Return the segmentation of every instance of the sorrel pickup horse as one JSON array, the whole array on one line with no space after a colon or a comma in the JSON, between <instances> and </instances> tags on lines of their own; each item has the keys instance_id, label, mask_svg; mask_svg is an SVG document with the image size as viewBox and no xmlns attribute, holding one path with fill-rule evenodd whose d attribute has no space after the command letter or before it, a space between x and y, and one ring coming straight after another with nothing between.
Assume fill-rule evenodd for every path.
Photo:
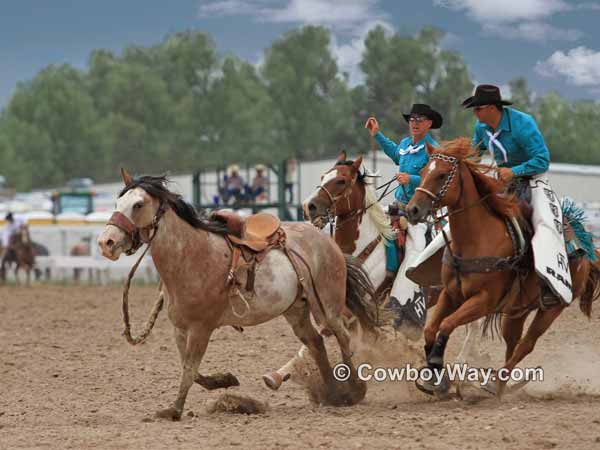
<instances>
[{"instance_id":1,"label":"sorrel pickup horse","mask_svg":"<svg viewBox=\"0 0 600 450\"><path fill-rule=\"evenodd\" d=\"M168 303L168 315L175 329L176 343L181 357L182 371L178 396L172 406L157 413L159 417L176 420L181 417L188 392L193 383L213 330L223 326L253 326L284 315L298 338L307 345L318 366L323 382L323 402L332 405L353 405L364 398L367 386L359 380L352 364L347 331L343 325L341 311L346 307L356 315L362 326L368 330L377 331L376 312L368 301L373 289L359 264L344 256L332 240L309 224L283 223L276 233L286 238L264 254L255 272L253 292L248 292L240 286L234 291L228 281L232 275L232 262L236 249L230 230L222 222L200 219L193 208L178 195L167 190L165 177L145 176L133 179L122 169L122 176L125 186L118 198L115 212L97 241L103 256L116 261L123 252L131 254L146 242L163 284L163 294ZM335 334L345 363L352 368L350 381L341 383L334 379L322 338L311 323L310 314ZM131 343L138 343L129 332L127 302L124 292L125 335ZM148 334L161 307L157 304L153 310L150 323L145 326ZM256 239L249 243L255 247L262 242Z\"/></svg>"},{"instance_id":2,"label":"sorrel pickup horse","mask_svg":"<svg viewBox=\"0 0 600 450\"><path fill-rule=\"evenodd\" d=\"M541 285L533 266L531 250L521 252L516 249L508 218L517 217L527 229L527 207L514 195L506 195L504 183L488 175L489 167L476 163L469 158L475 155L467 138L445 142L440 150L429 146L430 161L423 170L421 185L407 206L410 222L423 221L443 206L447 206L452 242L447 246L442 271L443 288L435 312L430 318L424 331L426 356L430 370L440 370L444 363L444 353L448 339L457 327L487 316L489 325L498 324L493 319L501 318L501 331L506 344L504 368L506 375L533 350L537 341L566 307L562 304L548 308L540 308ZM573 298L579 299L581 311L590 318L593 300L600 296L600 267L588 234L584 232L575 233L587 249L584 255L576 254L569 256L569 265L572 278ZM565 236L583 228L579 213L567 210L563 207L565 222ZM416 385L422 390L433 395L448 390L447 380L438 385L426 383ZM499 376L493 390L500 398L507 386ZM526 319L533 309L537 312L524 336L522 336Z\"/></svg>"}]
</instances>

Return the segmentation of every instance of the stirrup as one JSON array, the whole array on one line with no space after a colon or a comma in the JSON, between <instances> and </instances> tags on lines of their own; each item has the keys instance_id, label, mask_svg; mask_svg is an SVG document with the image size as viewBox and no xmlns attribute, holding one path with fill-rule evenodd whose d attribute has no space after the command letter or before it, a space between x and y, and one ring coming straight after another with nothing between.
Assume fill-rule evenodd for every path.
<instances>
[{"instance_id":1,"label":"stirrup","mask_svg":"<svg viewBox=\"0 0 600 450\"><path fill-rule=\"evenodd\" d=\"M541 311L544 311L560 306L563 302L545 283L541 290L540 299L539 303Z\"/></svg>"}]
</instances>

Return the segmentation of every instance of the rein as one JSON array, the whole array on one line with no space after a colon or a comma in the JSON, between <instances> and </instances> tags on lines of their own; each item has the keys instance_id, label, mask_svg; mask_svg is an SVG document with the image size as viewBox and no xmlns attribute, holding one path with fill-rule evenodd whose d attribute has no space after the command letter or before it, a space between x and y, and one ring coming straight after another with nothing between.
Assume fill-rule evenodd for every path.
<instances>
[{"instance_id":1,"label":"rein","mask_svg":"<svg viewBox=\"0 0 600 450\"><path fill-rule=\"evenodd\" d=\"M356 181L351 182L349 194L345 194L348 189L347 187L344 192L336 197L332 196L330 192L323 186L318 186L319 189L323 189L329 197L332 206L334 206L333 211L328 210L327 223L330 223L330 236L333 236L335 229L339 229L357 215L362 216L365 212L384 198L395 191L400 186L404 189L403 184L393 189L388 191L389 186L396 180L395 175L391 180L380 186L375 188L376 191L385 188L383 194L380 195L376 201L367 206L362 207L349 213L342 215L337 215L336 212L335 203L341 198L347 198L349 204L349 198L351 194L351 189L354 185Z\"/></svg>"},{"instance_id":2,"label":"rein","mask_svg":"<svg viewBox=\"0 0 600 450\"><path fill-rule=\"evenodd\" d=\"M452 168L444 184L436 195L425 188L419 187L415 191L420 191L424 193L432 199L432 214L434 225L441 225L441 232L443 236L447 253L444 257L444 262L451 266L455 272L457 281L458 289L462 290L461 272L466 273L472 272L481 273L486 273L510 269L518 272L516 267L525 253L525 248L519 249L516 243L517 241L512 228L508 222L505 222L513 244L515 256L509 257L495 257L463 258L454 254L446 232L443 227L442 220L462 213L471 208L479 205L485 201L493 193L489 193L483 196L477 201L471 204L453 211L449 211L445 214L441 215L436 214L441 207L440 204L445 197L457 173L460 184L460 192L459 197L462 196L464 188L462 176L459 169L460 161L458 158L452 156L440 154L434 154L429 158L440 160L452 164Z\"/></svg>"},{"instance_id":3,"label":"rein","mask_svg":"<svg viewBox=\"0 0 600 450\"><path fill-rule=\"evenodd\" d=\"M165 213L165 209L163 203L161 203L150 225L143 228L136 227L126 216L119 212L114 212L108 223L117 227L129 235L132 240L132 247L125 253L129 255L133 254L144 242L140 235L140 230L148 230L151 235L147 242L147 246L131 269L124 287L122 298L122 307L124 326L123 334L129 344L136 345L144 342L150 333L163 306L164 302L164 294L161 292L151 311L150 315L142 332L139 336L133 337L131 333L131 329L129 309L129 292L131 281L139 265L149 249L153 240L157 234L159 221Z\"/></svg>"}]
</instances>

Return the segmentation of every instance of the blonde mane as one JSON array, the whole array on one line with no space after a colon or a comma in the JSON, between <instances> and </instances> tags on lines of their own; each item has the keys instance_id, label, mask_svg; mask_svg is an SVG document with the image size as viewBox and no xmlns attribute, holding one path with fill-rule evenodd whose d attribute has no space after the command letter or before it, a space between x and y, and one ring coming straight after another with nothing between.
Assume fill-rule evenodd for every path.
<instances>
[{"instance_id":1,"label":"blonde mane","mask_svg":"<svg viewBox=\"0 0 600 450\"><path fill-rule=\"evenodd\" d=\"M365 205L367 213L370 217L380 234L385 238L391 240L395 240L395 234L391 227L391 223L389 217L385 212L380 203L378 202L375 190L372 185L365 180L363 180L365 188ZM365 167L364 174L369 175Z\"/></svg>"}]
</instances>

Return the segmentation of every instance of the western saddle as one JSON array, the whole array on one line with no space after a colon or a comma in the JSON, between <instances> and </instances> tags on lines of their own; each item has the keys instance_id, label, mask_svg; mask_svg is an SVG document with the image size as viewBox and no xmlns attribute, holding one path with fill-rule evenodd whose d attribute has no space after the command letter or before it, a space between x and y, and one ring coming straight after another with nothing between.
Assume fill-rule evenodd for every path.
<instances>
[{"instance_id":1,"label":"western saddle","mask_svg":"<svg viewBox=\"0 0 600 450\"><path fill-rule=\"evenodd\" d=\"M237 276L238 270L247 267L246 291L253 293L256 265L262 261L270 250L276 248L284 248L286 237L279 218L267 213L259 213L247 217L243 217L236 213L228 211L214 211L210 218L224 223L229 231L226 238L233 252L231 266L227 280L233 291L241 286Z\"/></svg>"},{"instance_id":2,"label":"western saddle","mask_svg":"<svg viewBox=\"0 0 600 450\"><path fill-rule=\"evenodd\" d=\"M272 239L281 226L280 219L270 214L264 213L255 214L245 218L236 213L228 211L217 211L212 214L212 218L225 223L229 231L228 236L229 240L233 243L240 246L246 247L256 252L262 252L275 243Z\"/></svg>"}]
</instances>

